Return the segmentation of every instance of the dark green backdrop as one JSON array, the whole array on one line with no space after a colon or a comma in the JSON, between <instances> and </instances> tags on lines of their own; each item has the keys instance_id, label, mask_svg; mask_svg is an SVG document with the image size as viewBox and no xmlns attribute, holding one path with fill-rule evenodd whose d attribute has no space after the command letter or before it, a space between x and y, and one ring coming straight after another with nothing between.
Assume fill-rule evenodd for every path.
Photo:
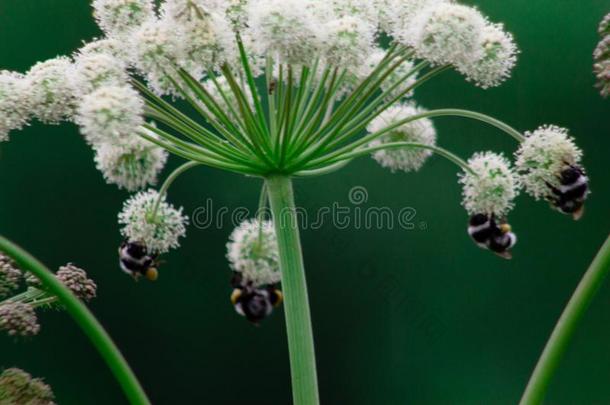
<instances>
[{"instance_id":1,"label":"dark green backdrop","mask_svg":"<svg viewBox=\"0 0 610 405\"><path fill-rule=\"evenodd\" d=\"M610 229L609 149L610 145L610 101L603 101L592 87L591 54L597 41L596 24L610 8L609 0L505 0L472 2L513 32L523 52L513 78L502 87L485 92L465 83L453 72L419 90L417 100L427 108L464 107L492 114L525 131L549 122L571 128L585 152L593 189L585 218L577 224L522 195L510 219L520 238L513 261L504 261L476 248L466 236L455 167L433 158L418 175L391 174L366 158L329 177L297 182L299 204L311 210L336 201L348 206L348 190L357 185L368 189L368 205L416 208L415 230L339 230L329 226L303 233L323 403L332 404L516 404L551 329L585 269ZM289 370L282 312L257 329L235 314L228 301L228 271L223 248L232 227L213 230L191 228L182 248L168 256L158 283L134 283L117 269L115 249L120 240L115 216L127 194L105 184L93 165L91 152L72 125L52 127L35 124L0 146L0 231L20 243L53 267L71 260L86 268L99 283L99 298L90 305L122 349L155 403L282 404L290 403ZM43 330L37 338L22 343L0 337L0 366L19 366L51 383L61 404L122 404L126 401L103 362L66 313L52 312L41 315ZM69 52L98 34L86 0L0 0L0 68L23 71L34 62ZM549 404L610 404L610 285L602 289L576 335L550 390ZM216 205L255 207L259 182L204 168L186 175L172 188L170 198L191 212L211 197ZM488 148L512 153L516 144L498 131L474 123L448 118L437 120L440 143L466 157L476 150Z\"/></svg>"}]
</instances>

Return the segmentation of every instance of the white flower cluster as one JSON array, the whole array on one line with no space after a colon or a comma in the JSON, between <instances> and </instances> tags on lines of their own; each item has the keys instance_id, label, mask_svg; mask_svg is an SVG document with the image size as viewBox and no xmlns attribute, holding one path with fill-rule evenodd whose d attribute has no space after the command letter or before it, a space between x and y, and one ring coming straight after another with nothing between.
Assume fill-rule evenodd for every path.
<instances>
[{"instance_id":1,"label":"white flower cluster","mask_svg":"<svg viewBox=\"0 0 610 405\"><path fill-rule=\"evenodd\" d=\"M298 65L308 64L317 57L324 44L323 30L319 24L321 15L333 12L324 2L312 0L258 0L249 2L248 9L249 33L252 38L256 38L254 45L254 52L263 55L268 55L283 63Z\"/></svg>"},{"instance_id":2,"label":"white flower cluster","mask_svg":"<svg viewBox=\"0 0 610 405\"><path fill-rule=\"evenodd\" d=\"M129 191L135 191L143 188L149 185L155 185L157 182L158 175L164 167L168 157L167 151L151 143L143 141L140 141L134 144L126 146L119 146L108 143L103 143L95 146L95 160L96 166L102 173L107 183L116 185Z\"/></svg>"},{"instance_id":3,"label":"white flower cluster","mask_svg":"<svg viewBox=\"0 0 610 405\"><path fill-rule=\"evenodd\" d=\"M537 199L549 197L550 191L549 185L559 188L561 171L568 165L576 165L580 163L582 156L582 152L576 145L568 133L568 129L550 125L540 127L532 132L526 132L526 138L522 143L515 155L515 164L527 192Z\"/></svg>"},{"instance_id":4,"label":"white flower cluster","mask_svg":"<svg viewBox=\"0 0 610 405\"><path fill-rule=\"evenodd\" d=\"M281 280L281 274L279 266L279 254L276 236L272 221L263 221L262 223L256 219L243 221L231 234L227 246L227 257L229 261L231 269L240 273L246 282L250 282L255 286L274 284Z\"/></svg>"},{"instance_id":5,"label":"white flower cluster","mask_svg":"<svg viewBox=\"0 0 610 405\"><path fill-rule=\"evenodd\" d=\"M4 141L8 140L8 133L13 130L18 130L28 123L30 110L29 101L27 94L28 88L27 83L23 75L16 73L5 71L0 71L0 141Z\"/></svg>"},{"instance_id":6,"label":"white flower cluster","mask_svg":"<svg viewBox=\"0 0 610 405\"><path fill-rule=\"evenodd\" d=\"M436 142L436 131L431 120L422 118L404 124L398 127L369 143L370 147L396 142L408 142L434 146ZM384 149L372 153L372 157L383 167L389 168L393 173L397 170L402 170L406 172L419 170L432 153L430 150L416 147L404 147L400 148ZM426 111L410 103L391 107L382 113L368 125L367 131L371 133L377 132L396 124L400 121Z\"/></svg>"},{"instance_id":7,"label":"white flower cluster","mask_svg":"<svg viewBox=\"0 0 610 405\"><path fill-rule=\"evenodd\" d=\"M465 75L468 80L473 81L481 87L484 88L494 87L499 85L510 76L511 72L517 61L518 50L513 39L512 34L505 32L501 24L488 24L483 30L481 37L483 55L480 59L471 61L458 67Z\"/></svg>"},{"instance_id":8,"label":"white flower cluster","mask_svg":"<svg viewBox=\"0 0 610 405\"><path fill-rule=\"evenodd\" d=\"M69 119L73 114L76 102L74 95L74 91L70 77L72 70L72 64L70 59L66 57L59 57L35 64L25 76L28 81L29 105L34 116L44 123L53 124Z\"/></svg>"},{"instance_id":9,"label":"white flower cluster","mask_svg":"<svg viewBox=\"0 0 610 405\"><path fill-rule=\"evenodd\" d=\"M94 0L92 4L94 11L94 16L101 29L109 36L118 35L124 35L154 15L154 2L151 0Z\"/></svg>"},{"instance_id":10,"label":"white flower cluster","mask_svg":"<svg viewBox=\"0 0 610 405\"><path fill-rule=\"evenodd\" d=\"M502 24L491 24L479 11L474 8L450 2L434 2L439 3L426 8L413 17L412 23L404 25L402 29L395 28L399 40L413 47L419 56L435 64L443 65L447 64L452 65L469 79L481 87L486 88L499 85L508 77L516 62L517 49L511 34L504 32Z\"/></svg>"},{"instance_id":11,"label":"white flower cluster","mask_svg":"<svg viewBox=\"0 0 610 405\"><path fill-rule=\"evenodd\" d=\"M131 88L124 86L104 86L82 98L75 121L81 127L81 131L89 143L93 145L104 143L109 143L115 145L126 145L136 138L135 134L144 122L142 117L144 104L137 92Z\"/></svg>"},{"instance_id":12,"label":"white flower cluster","mask_svg":"<svg viewBox=\"0 0 610 405\"><path fill-rule=\"evenodd\" d=\"M119 59L107 53L97 52L87 52L76 57L74 65L74 71L71 77L75 95L83 97L103 87L110 86L120 87L127 83L129 79L125 64Z\"/></svg>"},{"instance_id":13,"label":"white flower cluster","mask_svg":"<svg viewBox=\"0 0 610 405\"><path fill-rule=\"evenodd\" d=\"M483 214L490 216L503 217L514 207L514 200L519 193L520 183L517 175L512 169L509 161L504 156L491 152L476 153L467 163L474 173L464 172L460 174L459 180L463 187L463 205L470 215Z\"/></svg>"},{"instance_id":14,"label":"white flower cluster","mask_svg":"<svg viewBox=\"0 0 610 405\"><path fill-rule=\"evenodd\" d=\"M126 201L123 208L118 217L119 223L125 226L121 230L122 235L130 241L144 243L150 253L162 254L173 248L179 247L179 238L185 236L188 217L182 214L183 208L177 209L168 203L163 195L156 212L152 212L159 197L159 193L155 190L150 189L136 194Z\"/></svg>"},{"instance_id":15,"label":"white flower cluster","mask_svg":"<svg viewBox=\"0 0 610 405\"><path fill-rule=\"evenodd\" d=\"M417 51L419 56L437 64L451 64L459 66L481 58L482 52L480 45L480 36L486 24L485 18L475 9L467 6L451 3L444 3L426 9L415 18L412 26L407 27L405 32L400 33L402 39L410 43Z\"/></svg>"},{"instance_id":16,"label":"white flower cluster","mask_svg":"<svg viewBox=\"0 0 610 405\"><path fill-rule=\"evenodd\" d=\"M401 34L405 27L412 26L416 17L423 11L432 7L445 3L450 3L452 0L372 0L378 11L380 28L390 35L398 38Z\"/></svg>"}]
</instances>

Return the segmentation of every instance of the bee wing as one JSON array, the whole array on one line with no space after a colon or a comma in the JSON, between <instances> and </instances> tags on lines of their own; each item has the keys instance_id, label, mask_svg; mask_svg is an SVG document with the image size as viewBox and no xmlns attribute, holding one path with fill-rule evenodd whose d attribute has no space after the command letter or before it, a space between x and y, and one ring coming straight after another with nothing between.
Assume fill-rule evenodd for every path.
<instances>
[{"instance_id":1,"label":"bee wing","mask_svg":"<svg viewBox=\"0 0 610 405\"><path fill-rule=\"evenodd\" d=\"M576 221L580 220L583 216L585 211L584 206L584 205L582 206L572 214L573 219Z\"/></svg>"},{"instance_id":2,"label":"bee wing","mask_svg":"<svg viewBox=\"0 0 610 405\"><path fill-rule=\"evenodd\" d=\"M500 253L498 252L494 252L496 255L505 259L510 260L512 259L512 252L508 251L505 251Z\"/></svg>"}]
</instances>

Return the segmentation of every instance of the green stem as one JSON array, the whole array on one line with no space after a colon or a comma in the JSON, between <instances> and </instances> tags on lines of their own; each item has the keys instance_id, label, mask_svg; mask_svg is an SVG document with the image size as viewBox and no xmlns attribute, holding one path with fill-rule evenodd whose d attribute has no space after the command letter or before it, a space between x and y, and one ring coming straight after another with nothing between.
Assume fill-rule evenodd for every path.
<instances>
[{"instance_id":1,"label":"green stem","mask_svg":"<svg viewBox=\"0 0 610 405\"><path fill-rule=\"evenodd\" d=\"M532 375L521 400L520 405L534 405L542 403L551 380L581 319L604 280L610 268L610 236L609 236L580 282L567 305L548 341Z\"/></svg>"},{"instance_id":2,"label":"green stem","mask_svg":"<svg viewBox=\"0 0 610 405\"><path fill-rule=\"evenodd\" d=\"M154 204L150 217L151 222L154 222L161 202L164 198L169 188L178 177L185 172L190 169L197 166L202 165L202 163L195 161L190 161L183 164L177 168L167 177L162 186L158 194L158 196Z\"/></svg>"},{"instance_id":3,"label":"green stem","mask_svg":"<svg viewBox=\"0 0 610 405\"><path fill-rule=\"evenodd\" d=\"M39 261L21 248L0 235L0 250L12 258L19 267L34 274L50 292L54 294L92 342L106 362L118 381L131 404L149 405L150 402L130 367L108 334L87 307Z\"/></svg>"},{"instance_id":4,"label":"green stem","mask_svg":"<svg viewBox=\"0 0 610 405\"><path fill-rule=\"evenodd\" d=\"M274 223L278 241L284 298L285 315L290 359L293 398L294 405L319 405L315 356L312 327L301 247L291 179L284 176L274 176L267 178L267 186Z\"/></svg>"}]
</instances>

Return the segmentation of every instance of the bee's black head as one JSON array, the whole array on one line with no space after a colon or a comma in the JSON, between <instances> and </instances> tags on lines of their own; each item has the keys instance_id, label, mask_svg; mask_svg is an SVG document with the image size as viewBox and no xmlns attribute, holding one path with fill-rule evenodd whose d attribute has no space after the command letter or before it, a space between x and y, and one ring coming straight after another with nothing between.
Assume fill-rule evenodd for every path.
<instances>
[{"instance_id":1,"label":"bee's black head","mask_svg":"<svg viewBox=\"0 0 610 405\"><path fill-rule=\"evenodd\" d=\"M241 273L234 271L231 279L230 283L233 288L239 288L244 287L243 282L243 277L242 277Z\"/></svg>"},{"instance_id":2,"label":"bee's black head","mask_svg":"<svg viewBox=\"0 0 610 405\"><path fill-rule=\"evenodd\" d=\"M570 165L561 172L560 179L562 185L567 185L574 184L583 174L582 169L577 166Z\"/></svg>"},{"instance_id":3,"label":"bee's black head","mask_svg":"<svg viewBox=\"0 0 610 405\"><path fill-rule=\"evenodd\" d=\"M127 253L131 256L135 258L141 258L147 255L147 250L146 245L140 242L128 242L123 246L125 246Z\"/></svg>"},{"instance_id":4,"label":"bee's black head","mask_svg":"<svg viewBox=\"0 0 610 405\"><path fill-rule=\"evenodd\" d=\"M485 224L489 219L489 217L485 214L476 214L472 216L471 215L469 222L470 226L479 226Z\"/></svg>"}]
</instances>

